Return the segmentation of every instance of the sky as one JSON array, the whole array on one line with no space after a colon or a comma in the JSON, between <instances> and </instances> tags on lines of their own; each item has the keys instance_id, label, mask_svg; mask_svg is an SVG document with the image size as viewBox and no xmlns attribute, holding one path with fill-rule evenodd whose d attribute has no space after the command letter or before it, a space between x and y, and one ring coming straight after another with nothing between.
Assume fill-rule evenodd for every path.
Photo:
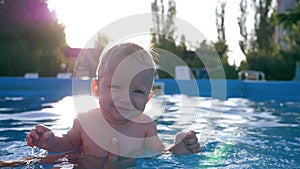
<instances>
[{"instance_id":1,"label":"sky","mask_svg":"<svg viewBox=\"0 0 300 169\"><path fill-rule=\"evenodd\" d=\"M80 48L85 47L86 44L97 31L110 24L122 18L138 14L151 13L151 3L155 0L76 0L48 0L48 6L50 10L55 10L59 23L65 24L66 41L69 46L75 48ZM176 17L187 22L195 27L210 41L216 42L217 38L216 21L216 16L215 12L218 0L176 0L176 8L177 12ZM239 0L222 0L226 2L225 15L225 27L227 44L229 45L229 62L232 63L235 61L237 65L244 57L243 53L239 50L238 42L241 38L239 32L239 28L237 22L237 18L240 14L239 9ZM251 16L246 19L251 23ZM168 8L166 4L164 8Z\"/></svg>"}]
</instances>

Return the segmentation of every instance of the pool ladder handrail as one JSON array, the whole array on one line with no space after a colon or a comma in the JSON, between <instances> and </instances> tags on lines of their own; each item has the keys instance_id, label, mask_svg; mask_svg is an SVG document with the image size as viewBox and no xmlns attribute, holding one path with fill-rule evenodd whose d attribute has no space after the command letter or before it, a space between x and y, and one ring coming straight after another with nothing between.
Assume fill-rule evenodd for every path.
<instances>
[{"instance_id":1,"label":"pool ladder handrail","mask_svg":"<svg viewBox=\"0 0 300 169\"><path fill-rule=\"evenodd\" d=\"M239 79L240 80L248 80L261 81L265 81L265 75L264 73L260 71L248 70L243 70L245 71L241 71L238 73Z\"/></svg>"}]
</instances>

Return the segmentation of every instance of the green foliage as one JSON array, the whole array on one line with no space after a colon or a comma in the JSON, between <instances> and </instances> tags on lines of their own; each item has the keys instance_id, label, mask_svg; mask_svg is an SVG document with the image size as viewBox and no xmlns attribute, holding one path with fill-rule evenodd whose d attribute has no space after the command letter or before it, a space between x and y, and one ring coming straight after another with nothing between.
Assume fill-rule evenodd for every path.
<instances>
[{"instance_id":1,"label":"green foliage","mask_svg":"<svg viewBox=\"0 0 300 169\"><path fill-rule=\"evenodd\" d=\"M278 21L284 23L284 27L289 27L286 25L294 24L296 21L297 12L292 12L291 17L284 14L277 15L276 6L272 6L272 0L252 0L255 11L255 15L254 34L250 35L245 31L247 30L245 26L247 6L245 0L241 0L240 6L241 14L239 18L240 33L243 38L243 40L239 42L241 49L246 57L247 61L242 63L239 70L244 70L248 69L252 70L256 70L264 72L267 80L291 80L294 75L296 60L299 59L299 54L296 54L300 51L299 48L299 28L293 28L291 32L285 39L286 44L288 48L281 46L275 42L274 38L276 34L276 30L275 27L278 26ZM294 10L298 10L297 8Z\"/></svg>"},{"instance_id":2,"label":"green foliage","mask_svg":"<svg viewBox=\"0 0 300 169\"><path fill-rule=\"evenodd\" d=\"M280 14L277 15L278 21L283 24L282 27L289 33L283 37L283 41L287 44L287 46L283 51L284 55L292 58L296 61L300 62L300 11L299 0L298 2L298 6L293 10L288 13Z\"/></svg>"},{"instance_id":3,"label":"green foliage","mask_svg":"<svg viewBox=\"0 0 300 169\"><path fill-rule=\"evenodd\" d=\"M297 24L300 19L300 6L297 6L295 9L288 13L281 13L277 15L277 18L279 22L283 24L283 28L286 29L286 28L290 28L292 25Z\"/></svg>"},{"instance_id":4,"label":"green foliage","mask_svg":"<svg viewBox=\"0 0 300 169\"><path fill-rule=\"evenodd\" d=\"M193 51L187 50L186 46L184 41L180 41L180 44L176 44L174 39L173 38L169 38L167 39L161 36L160 35L159 42L155 44L157 45L155 47L160 50L157 51L160 56L160 59L158 63L159 65L163 65L165 70L164 71L160 70L158 72L160 78L174 78L175 73L174 71L176 66L181 65L185 65L192 69L195 68L200 68L204 67L204 66L198 55ZM184 36L180 39L184 40ZM193 75L196 76L196 74Z\"/></svg>"},{"instance_id":5,"label":"green foliage","mask_svg":"<svg viewBox=\"0 0 300 169\"><path fill-rule=\"evenodd\" d=\"M162 78L173 78L175 66L180 65L186 65L194 71L194 77L197 77L197 70L202 70L206 67L210 69L219 69L219 67L215 68L220 58L226 73L227 78L237 79L237 71L235 70L235 66L229 65L228 60L227 51L228 53L228 47L226 44L225 36L224 19L224 15L225 3L221 3L222 14L218 15L220 18L221 23L218 28L218 32L220 36L218 42L210 44L205 41L200 42L199 46L196 47L195 51L187 50L185 37L183 34L180 39L174 37L174 32L176 27L173 20L176 14L175 1L171 0L169 2L169 6L167 15L164 14L164 8L163 1L159 5L156 0L152 4L153 23L154 27L151 29L152 35L152 43L156 44L157 49L158 48L166 51L159 50L161 56L160 60L158 64L166 66L166 65L170 65L165 69L169 71L166 71L159 70L158 74ZM166 59L165 56L171 54L177 55L172 57L180 58L181 62L177 61L174 59L170 59L171 56ZM208 58L206 61L206 66L203 62L203 57ZM165 52L168 51L169 53Z\"/></svg>"},{"instance_id":6,"label":"green foliage","mask_svg":"<svg viewBox=\"0 0 300 169\"><path fill-rule=\"evenodd\" d=\"M285 55L290 57L294 58L294 60L299 62L300 60L300 25L299 23L300 21L298 21L298 24L293 24L290 29L290 33L289 35L284 37L284 41L288 44L288 47L283 51Z\"/></svg>"},{"instance_id":7,"label":"green foliage","mask_svg":"<svg viewBox=\"0 0 300 169\"><path fill-rule=\"evenodd\" d=\"M258 2L254 2L255 12L255 24L254 26L256 39L255 48L257 50L272 50L274 46L274 42L273 37L275 32L275 28L274 19L275 19L274 14L277 11L272 11L272 1L274 0L259 0Z\"/></svg>"},{"instance_id":8,"label":"green foliage","mask_svg":"<svg viewBox=\"0 0 300 169\"><path fill-rule=\"evenodd\" d=\"M221 0L216 8L216 24L218 36L218 41L214 43L213 44L213 49L211 50L216 50L217 53L221 61L223 68L225 72L226 79L237 79L238 77L238 73L235 67L235 65L230 65L228 61L228 57L229 58L227 54L228 52L228 45L226 44L225 27L224 23L225 19L225 12L226 2L221 2Z\"/></svg>"},{"instance_id":9,"label":"green foliage","mask_svg":"<svg viewBox=\"0 0 300 169\"><path fill-rule=\"evenodd\" d=\"M4 0L0 5L0 76L22 76L27 72L34 72L39 73L40 76L55 76L60 70L60 64L65 60L63 50L66 45L65 40L64 28L62 25L58 24L54 14L49 12L46 2L39 0Z\"/></svg>"},{"instance_id":10,"label":"green foliage","mask_svg":"<svg viewBox=\"0 0 300 169\"><path fill-rule=\"evenodd\" d=\"M93 78L96 77L96 71L98 66L99 58L102 52L109 42L110 40L106 35L99 32L100 33L97 33L93 48L81 49L79 56L77 58L77 62L74 69L74 73L73 76L79 78L83 77L84 76Z\"/></svg>"},{"instance_id":11,"label":"green foliage","mask_svg":"<svg viewBox=\"0 0 300 169\"><path fill-rule=\"evenodd\" d=\"M281 53L279 52L272 52L264 50L260 50L257 52L255 52L251 54L247 57L247 61L249 66L249 69L263 71L266 75L266 79L269 80L290 80L293 76L293 74L287 74L287 72L293 72L293 71L295 67L295 63L291 57L287 57Z\"/></svg>"}]
</instances>

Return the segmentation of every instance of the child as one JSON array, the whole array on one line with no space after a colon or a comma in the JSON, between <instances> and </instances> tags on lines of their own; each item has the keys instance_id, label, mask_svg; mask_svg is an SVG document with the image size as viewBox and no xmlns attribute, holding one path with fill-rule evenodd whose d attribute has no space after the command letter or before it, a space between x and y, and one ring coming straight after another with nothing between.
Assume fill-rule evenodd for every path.
<instances>
[{"instance_id":1,"label":"child","mask_svg":"<svg viewBox=\"0 0 300 169\"><path fill-rule=\"evenodd\" d=\"M82 152L96 157L109 159L115 161L122 160L122 158L135 158L149 156L169 151L175 154L188 154L197 153L201 151L195 132L191 130L188 134L178 133L175 139L175 143L171 148L165 149L158 137L156 126L153 120L143 113L146 105L152 95L151 91L154 80L155 70L155 61L157 57L152 51L150 54L141 47L135 44L129 43L124 43L113 47L105 53L100 59L97 72L97 77L92 82L92 89L93 93L99 100L99 108L83 113L79 113L74 121L72 128L65 134L61 137L57 136L47 127L40 125L36 126L26 137L28 146L35 146L53 152L62 152L71 151Z\"/></svg>"}]
</instances>

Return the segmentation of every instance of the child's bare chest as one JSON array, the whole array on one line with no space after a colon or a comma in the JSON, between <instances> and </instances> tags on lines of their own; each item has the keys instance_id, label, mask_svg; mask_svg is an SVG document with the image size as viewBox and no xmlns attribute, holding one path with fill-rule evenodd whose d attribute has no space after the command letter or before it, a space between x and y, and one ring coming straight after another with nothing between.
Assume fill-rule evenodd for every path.
<instances>
[{"instance_id":1,"label":"child's bare chest","mask_svg":"<svg viewBox=\"0 0 300 169\"><path fill-rule=\"evenodd\" d=\"M86 132L82 132L83 143L82 144L82 151L89 154L95 155L101 157L106 157L108 154L112 145L112 139L116 137L119 150L118 155L128 157L139 157L142 152L144 148L145 131L143 131L137 127L135 127L129 126L130 131L128 128L120 128L111 130L107 130L101 131L99 127L99 131L98 136L90 136Z\"/></svg>"}]
</instances>

